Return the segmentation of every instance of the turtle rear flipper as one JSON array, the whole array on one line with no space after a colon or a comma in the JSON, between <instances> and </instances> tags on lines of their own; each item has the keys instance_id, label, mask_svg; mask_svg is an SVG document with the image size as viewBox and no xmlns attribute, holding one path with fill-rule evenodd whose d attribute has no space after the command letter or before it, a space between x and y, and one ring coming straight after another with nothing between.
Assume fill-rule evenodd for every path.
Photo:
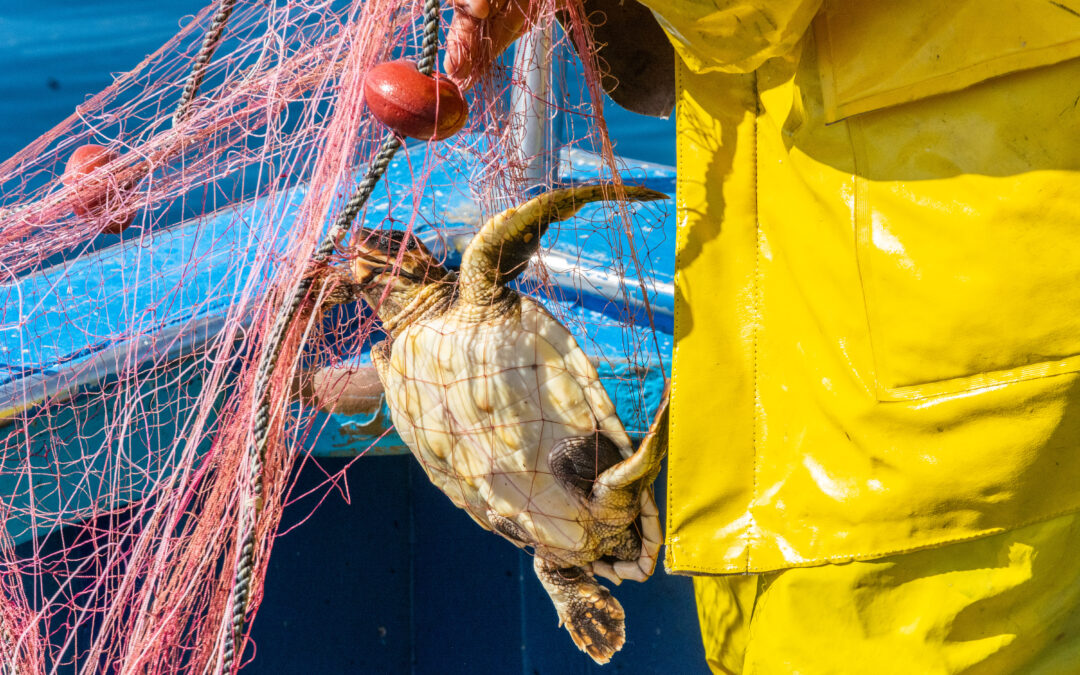
<instances>
[{"instance_id":1,"label":"turtle rear flipper","mask_svg":"<svg viewBox=\"0 0 1080 675\"><path fill-rule=\"evenodd\" d=\"M560 622L567 630L576 645L599 664L607 663L613 654L621 648L625 641L625 614L622 607L606 588L598 584L593 576L586 569L579 567L560 568L540 558L534 557L534 570L555 606Z\"/></svg>"},{"instance_id":2,"label":"turtle rear flipper","mask_svg":"<svg viewBox=\"0 0 1080 675\"><path fill-rule=\"evenodd\" d=\"M550 191L495 216L485 223L464 252L460 270L460 298L474 305L488 305L496 298L503 286L521 274L531 257L538 249L540 240L550 223L568 219L589 202L616 199L614 186L596 185L585 185ZM631 201L650 201L667 199L668 195L644 187L624 186L625 197Z\"/></svg>"}]
</instances>

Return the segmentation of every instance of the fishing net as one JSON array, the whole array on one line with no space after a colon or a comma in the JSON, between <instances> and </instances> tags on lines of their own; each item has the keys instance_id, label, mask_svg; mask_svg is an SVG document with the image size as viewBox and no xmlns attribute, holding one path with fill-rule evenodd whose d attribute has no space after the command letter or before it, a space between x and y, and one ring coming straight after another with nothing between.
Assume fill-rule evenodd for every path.
<instances>
[{"instance_id":1,"label":"fishing net","mask_svg":"<svg viewBox=\"0 0 1080 675\"><path fill-rule=\"evenodd\" d=\"M381 413L378 386L345 402L334 382L371 370L369 348L382 335L373 314L356 302L321 310L344 282L325 270L348 261L353 243L346 236L332 248L327 265L314 269L310 261L382 145L386 130L366 111L362 83L374 64L397 58L417 59L423 42L424 5L393 0L291 1L213 4L186 22L176 36L0 166L0 511L0 656L4 672L225 672L240 667L255 649L244 636L261 599L262 580L295 469L324 444L333 418L313 408L362 413L364 434L352 436L351 452L400 446ZM400 151L356 220L366 228L403 230L421 239L449 266L456 265L461 246L486 218L548 186L582 182L672 181L660 168L617 161L605 128L600 77L593 44L586 11L574 2L560 7L567 30L559 30L553 1L535 11L536 54L554 66L543 91L530 92L525 68L506 57L468 93L471 112L465 129L443 142L410 144ZM672 319L657 297L670 291L670 270L656 269L667 206L593 205L546 235L546 250L518 283L568 325L598 367L630 430L642 432L660 395L647 382L662 380ZM71 157L93 144L97 170L72 170ZM254 471L250 455L258 428L266 437ZM282 309L296 288L302 289L295 313ZM525 127L540 124L531 146Z\"/></svg>"}]
</instances>

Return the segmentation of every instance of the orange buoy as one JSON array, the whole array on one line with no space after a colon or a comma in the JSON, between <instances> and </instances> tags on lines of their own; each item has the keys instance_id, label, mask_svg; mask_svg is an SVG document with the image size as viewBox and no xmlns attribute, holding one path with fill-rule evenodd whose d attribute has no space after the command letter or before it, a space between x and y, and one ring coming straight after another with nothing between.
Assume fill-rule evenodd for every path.
<instances>
[{"instance_id":1,"label":"orange buoy","mask_svg":"<svg viewBox=\"0 0 1080 675\"><path fill-rule=\"evenodd\" d=\"M405 59L377 64L368 73L364 82L365 99L371 112L385 125L400 135L423 140L442 140L456 133L464 126L468 116L468 106L458 86L443 75L423 75L414 63Z\"/></svg>"},{"instance_id":2,"label":"orange buoy","mask_svg":"<svg viewBox=\"0 0 1080 675\"><path fill-rule=\"evenodd\" d=\"M118 158L116 153L103 146L88 144L77 148L67 162L61 181L66 186L78 185L72 204L72 209L77 216L86 219L98 218L118 207L121 197L115 184L108 183L108 177L103 175L96 180L87 181L81 179ZM114 212L102 231L113 234L119 234L133 222L135 215L134 211Z\"/></svg>"}]
</instances>

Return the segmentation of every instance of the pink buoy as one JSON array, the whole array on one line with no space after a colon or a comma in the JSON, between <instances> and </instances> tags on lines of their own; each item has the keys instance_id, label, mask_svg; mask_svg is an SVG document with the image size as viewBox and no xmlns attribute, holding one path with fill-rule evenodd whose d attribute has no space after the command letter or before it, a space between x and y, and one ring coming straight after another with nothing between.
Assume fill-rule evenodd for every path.
<instances>
[{"instance_id":1,"label":"pink buoy","mask_svg":"<svg viewBox=\"0 0 1080 675\"><path fill-rule=\"evenodd\" d=\"M89 181L81 179L118 158L116 153L101 145L87 144L77 148L67 162L61 181L66 186L77 186L71 208L78 217L85 219L99 218L111 207L115 209L121 198L115 184L103 183L108 180L108 176L101 176L96 180ZM103 229L107 233L118 234L131 225L136 215L133 211L113 213Z\"/></svg>"}]
</instances>

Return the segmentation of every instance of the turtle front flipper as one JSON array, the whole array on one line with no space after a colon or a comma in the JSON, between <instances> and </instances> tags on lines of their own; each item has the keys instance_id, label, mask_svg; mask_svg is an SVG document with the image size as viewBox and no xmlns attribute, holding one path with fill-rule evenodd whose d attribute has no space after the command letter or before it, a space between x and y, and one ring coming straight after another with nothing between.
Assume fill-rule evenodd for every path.
<instances>
[{"instance_id":1,"label":"turtle front flipper","mask_svg":"<svg viewBox=\"0 0 1080 675\"><path fill-rule=\"evenodd\" d=\"M590 500L600 513L607 511L624 512L636 501L638 530L635 538L640 542L636 556L627 555L633 546L626 546L626 551L613 551L621 559L615 562L597 561L595 572L616 583L628 579L642 582L650 577L658 560L662 537L659 514L651 486L660 470L668 446L668 409L669 391L665 390L661 402L649 431L634 454L601 474L594 484Z\"/></svg>"},{"instance_id":2,"label":"turtle front flipper","mask_svg":"<svg viewBox=\"0 0 1080 675\"><path fill-rule=\"evenodd\" d=\"M606 588L598 584L592 574L582 567L561 568L539 557L534 557L534 570L555 606L561 625L565 626L577 646L599 664L607 663L613 654L621 648L625 641L625 614L621 606Z\"/></svg>"},{"instance_id":3,"label":"turtle front flipper","mask_svg":"<svg viewBox=\"0 0 1080 675\"><path fill-rule=\"evenodd\" d=\"M538 248L540 240L550 223L568 219L588 203L616 199L615 187L608 185L586 185L549 191L526 202L520 206L511 208L497 215L485 223L463 254L460 272L460 291L462 300L477 305L487 305L497 298L502 287L520 274ZM638 186L625 186L626 199L633 201L653 201L669 198L666 194Z\"/></svg>"},{"instance_id":4,"label":"turtle front flipper","mask_svg":"<svg viewBox=\"0 0 1080 675\"><path fill-rule=\"evenodd\" d=\"M614 493L621 492L640 484L650 485L659 473L668 445L668 412L669 390L665 389L661 401L649 430L636 452L632 456L604 471L598 478L593 488L593 500L600 502L612 499Z\"/></svg>"}]
</instances>

